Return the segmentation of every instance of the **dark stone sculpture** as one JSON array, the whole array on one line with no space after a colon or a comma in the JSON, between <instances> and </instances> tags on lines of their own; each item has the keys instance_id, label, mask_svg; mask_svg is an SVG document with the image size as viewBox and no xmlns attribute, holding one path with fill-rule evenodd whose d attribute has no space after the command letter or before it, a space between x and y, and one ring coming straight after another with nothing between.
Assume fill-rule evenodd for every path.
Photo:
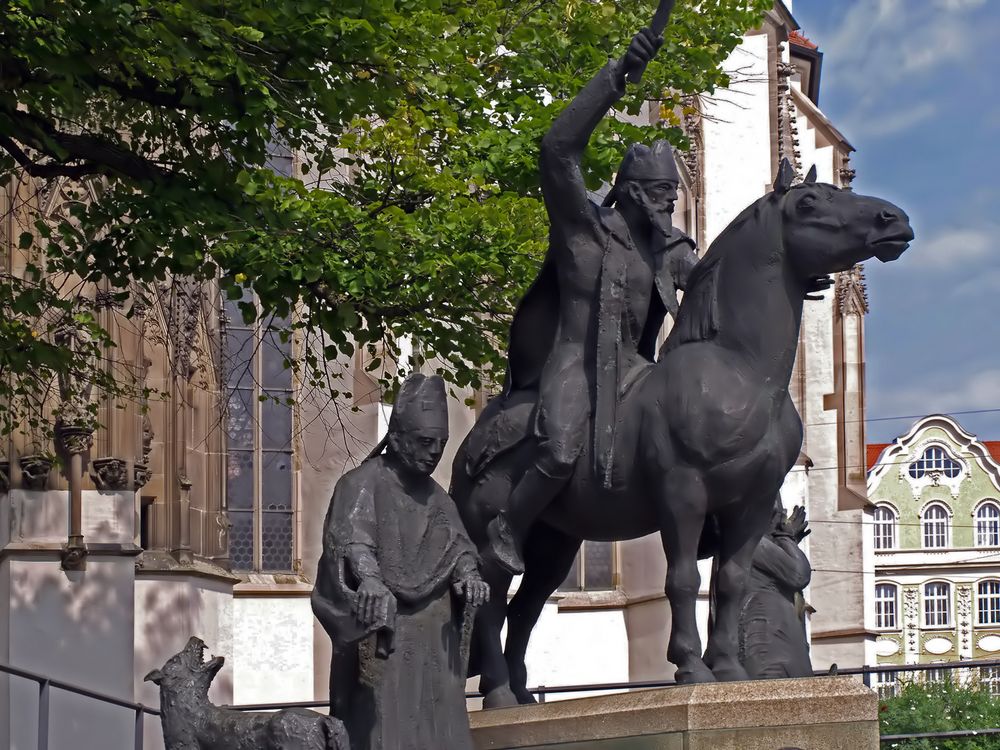
<instances>
[{"instance_id":1,"label":"dark stone sculpture","mask_svg":"<svg viewBox=\"0 0 1000 750\"><path fill-rule=\"evenodd\" d=\"M306 709L292 708L270 713L255 713L232 710L215 706L208 699L209 686L225 662L221 655L204 662L205 643L196 637L191 637L182 651L168 659L161 669L154 669L146 675L145 680L154 682L160 689L161 720L166 750L351 750L343 725L335 719Z\"/></svg>"},{"instance_id":2,"label":"dark stone sculpture","mask_svg":"<svg viewBox=\"0 0 1000 750\"><path fill-rule=\"evenodd\" d=\"M472 744L464 695L469 645L475 610L489 598L489 588L479 575L477 555L451 498L430 476L439 461L448 436L447 403L442 379L415 374L404 381L390 419L388 437L365 462L338 480L325 523L322 554L312 600L314 612L335 644L331 668L331 713L345 722L355 750L425 750L429 748L471 750Z\"/></svg>"},{"instance_id":3,"label":"dark stone sculpture","mask_svg":"<svg viewBox=\"0 0 1000 750\"><path fill-rule=\"evenodd\" d=\"M830 286L826 276L868 259L895 260L914 237L905 213L891 203L815 182L815 170L799 185L788 161L781 162L772 191L742 211L695 266L692 243L670 227L676 185L667 144L629 149L613 190L601 208L588 201L578 162L592 130L624 92L626 75L642 67L658 48L661 40L646 29L635 36L624 59L608 63L555 121L542 143L541 178L551 222L551 246L540 275L518 309L511 328L507 387L483 412L454 459L451 491L473 539L494 563L483 570L495 594L478 615L470 673L479 673L487 707L534 701L526 689L524 658L530 633L547 598L564 579L583 540L630 539L660 530L669 567L665 588L673 617L667 653L680 682L747 679L739 659L738 622L753 551L768 528L773 498L799 454L803 427L788 392L804 301L813 292ZM699 557L715 557L719 568L716 624L703 654L695 616ZM672 333L654 361L655 340L666 312L675 310L675 288L686 289ZM525 576L508 607L505 595L513 573L523 564ZM505 651L499 639L505 618L509 624Z\"/></svg>"},{"instance_id":4,"label":"dark stone sculpture","mask_svg":"<svg viewBox=\"0 0 1000 750\"><path fill-rule=\"evenodd\" d=\"M761 540L753 556L748 584L741 607L739 628L740 660L751 679L798 677L807 677L813 674L802 608L802 591L809 583L811 576L810 561L798 546L808 533L805 509L797 506L787 517L779 498L772 513L770 530Z\"/></svg>"}]
</instances>

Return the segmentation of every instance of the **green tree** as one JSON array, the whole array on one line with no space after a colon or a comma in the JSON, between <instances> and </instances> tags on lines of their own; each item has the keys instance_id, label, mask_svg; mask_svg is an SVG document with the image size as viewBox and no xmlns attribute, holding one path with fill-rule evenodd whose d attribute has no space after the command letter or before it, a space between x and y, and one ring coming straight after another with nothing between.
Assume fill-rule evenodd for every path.
<instances>
[{"instance_id":1,"label":"green tree","mask_svg":"<svg viewBox=\"0 0 1000 750\"><path fill-rule=\"evenodd\" d=\"M1000 701L990 693L986 686L978 681L967 684L949 680L941 683L905 682L899 694L880 702L880 734L888 735L972 729L994 728L1000 726ZM949 739L918 739L887 743L882 746L904 750L1000 750L1000 735L987 736Z\"/></svg>"},{"instance_id":2,"label":"green tree","mask_svg":"<svg viewBox=\"0 0 1000 750\"><path fill-rule=\"evenodd\" d=\"M244 305L244 317L301 314L296 326L324 336L326 358L360 345L386 344L391 352L398 336L415 335L426 355L441 358L452 383L475 386L502 377L500 353L513 307L537 268L548 232L535 174L539 139L558 112L610 55L622 54L632 34L648 21L655 3L604 0L112 0L8 0L0 24L0 178L35 182L68 177L98 193L54 224L42 222L18 240L33 255L23 274L5 273L0 284L0 384L0 402L11 400L10 375L43 379L60 370L85 372L108 336L96 316L59 285L69 278L105 285L127 301L137 288L176 275L217 279L231 300L252 287L261 306ZM594 188L610 177L627 143L665 137L685 145L673 113L687 97L728 83L721 64L746 29L756 26L771 0L702 0L678 4L662 51L624 103L634 113L644 100L661 101L666 125L651 129L610 120L600 127L586 156L586 177ZM68 353L51 335L70 316L87 331L94 349ZM270 146L276 142L307 156L294 176L269 169ZM97 372L98 386L113 390L115 379Z\"/></svg>"}]
</instances>

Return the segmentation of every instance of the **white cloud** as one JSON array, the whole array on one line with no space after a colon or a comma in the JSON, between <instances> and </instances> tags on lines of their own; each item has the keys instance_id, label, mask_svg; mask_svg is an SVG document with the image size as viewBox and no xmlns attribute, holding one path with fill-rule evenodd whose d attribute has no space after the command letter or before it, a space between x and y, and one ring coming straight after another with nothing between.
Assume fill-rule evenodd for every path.
<instances>
[{"instance_id":1,"label":"white cloud","mask_svg":"<svg viewBox=\"0 0 1000 750\"><path fill-rule=\"evenodd\" d=\"M947 10L952 11L976 8L983 6L987 0L936 0L935 5Z\"/></svg>"},{"instance_id":2,"label":"white cloud","mask_svg":"<svg viewBox=\"0 0 1000 750\"><path fill-rule=\"evenodd\" d=\"M964 300L976 297L990 295L1000 295L1000 269L993 269L976 275L969 279L957 285L952 292L952 296Z\"/></svg>"},{"instance_id":3,"label":"white cloud","mask_svg":"<svg viewBox=\"0 0 1000 750\"><path fill-rule=\"evenodd\" d=\"M936 102L926 101L903 110L893 110L881 115L873 115L863 121L856 123L851 129L852 136L860 136L873 139L889 136L910 129L915 125L934 116L939 111Z\"/></svg>"},{"instance_id":4,"label":"white cloud","mask_svg":"<svg viewBox=\"0 0 1000 750\"><path fill-rule=\"evenodd\" d=\"M1000 226L985 225L980 227L948 227L937 231L926 239L917 237L903 259L908 269L927 269L961 271L968 272L970 264L989 258L1000 258Z\"/></svg>"},{"instance_id":5,"label":"white cloud","mask_svg":"<svg viewBox=\"0 0 1000 750\"><path fill-rule=\"evenodd\" d=\"M937 413L947 413L985 409L996 409L1000 403L1000 369L990 369L966 375L962 379L939 383L921 383L876 393L872 403L878 403L878 415L919 415Z\"/></svg>"}]
</instances>

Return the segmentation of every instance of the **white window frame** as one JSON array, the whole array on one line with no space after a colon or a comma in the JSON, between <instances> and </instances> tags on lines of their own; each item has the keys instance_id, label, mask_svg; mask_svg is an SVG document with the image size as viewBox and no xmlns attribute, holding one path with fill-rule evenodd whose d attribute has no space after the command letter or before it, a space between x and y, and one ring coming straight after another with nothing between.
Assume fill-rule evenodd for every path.
<instances>
[{"instance_id":1,"label":"white window frame","mask_svg":"<svg viewBox=\"0 0 1000 750\"><path fill-rule=\"evenodd\" d=\"M875 673L875 687L879 699L882 700L898 695L900 691L899 671L884 671Z\"/></svg>"},{"instance_id":2,"label":"white window frame","mask_svg":"<svg viewBox=\"0 0 1000 750\"><path fill-rule=\"evenodd\" d=\"M924 628L948 628L952 626L952 587L949 581L929 581L924 583L921 589L921 596L923 615ZM938 587L943 587L943 590L937 590L932 594L927 593L931 586ZM933 607L928 607L929 603L933 603Z\"/></svg>"},{"instance_id":3,"label":"white window frame","mask_svg":"<svg viewBox=\"0 0 1000 750\"><path fill-rule=\"evenodd\" d=\"M984 579L977 582L976 591L976 619L977 625L991 627L1000 625L1000 579ZM987 616L983 618L984 611Z\"/></svg>"},{"instance_id":4,"label":"white window frame","mask_svg":"<svg viewBox=\"0 0 1000 750\"><path fill-rule=\"evenodd\" d=\"M881 582L875 585L875 596L876 628L882 630L893 630L898 629L898 587L895 583ZM891 591L891 596L885 595Z\"/></svg>"},{"instance_id":5,"label":"white window frame","mask_svg":"<svg viewBox=\"0 0 1000 750\"><path fill-rule=\"evenodd\" d=\"M896 532L898 516L894 507L884 504L880 504L875 507L873 514L874 546L875 550L890 550L896 548Z\"/></svg>"},{"instance_id":6,"label":"white window frame","mask_svg":"<svg viewBox=\"0 0 1000 750\"><path fill-rule=\"evenodd\" d=\"M977 507L975 513L975 543L977 547L1000 547L1000 507L995 500L986 500Z\"/></svg>"},{"instance_id":7,"label":"white window frame","mask_svg":"<svg viewBox=\"0 0 1000 750\"><path fill-rule=\"evenodd\" d=\"M1000 667L995 666L991 667L979 667L979 679L980 689L984 688L993 696L1000 696Z\"/></svg>"},{"instance_id":8,"label":"white window frame","mask_svg":"<svg viewBox=\"0 0 1000 750\"><path fill-rule=\"evenodd\" d=\"M945 549L949 547L951 542L951 515L948 508L940 502L932 502L924 508L921 521L921 540L923 549ZM929 544L929 540L935 543ZM939 516L938 512L944 515ZM930 517L933 512L934 516Z\"/></svg>"},{"instance_id":9,"label":"white window frame","mask_svg":"<svg viewBox=\"0 0 1000 750\"><path fill-rule=\"evenodd\" d=\"M924 450L920 457L911 463L908 468L910 478L919 479L929 473L937 472L950 479L956 478L962 474L962 464L951 456L949 452L941 445L931 445Z\"/></svg>"}]
</instances>

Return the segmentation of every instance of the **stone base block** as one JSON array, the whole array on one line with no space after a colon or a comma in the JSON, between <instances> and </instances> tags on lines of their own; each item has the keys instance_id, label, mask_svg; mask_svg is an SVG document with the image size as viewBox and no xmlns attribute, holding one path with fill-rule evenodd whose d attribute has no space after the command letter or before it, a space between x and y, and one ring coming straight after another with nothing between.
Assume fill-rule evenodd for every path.
<instances>
[{"instance_id":1,"label":"stone base block","mask_svg":"<svg viewBox=\"0 0 1000 750\"><path fill-rule=\"evenodd\" d=\"M878 750L879 742L876 694L852 677L821 677L815 678L708 684L649 690L472 713L470 718L476 750L694 750L783 750L790 747L805 750Z\"/></svg>"}]
</instances>

